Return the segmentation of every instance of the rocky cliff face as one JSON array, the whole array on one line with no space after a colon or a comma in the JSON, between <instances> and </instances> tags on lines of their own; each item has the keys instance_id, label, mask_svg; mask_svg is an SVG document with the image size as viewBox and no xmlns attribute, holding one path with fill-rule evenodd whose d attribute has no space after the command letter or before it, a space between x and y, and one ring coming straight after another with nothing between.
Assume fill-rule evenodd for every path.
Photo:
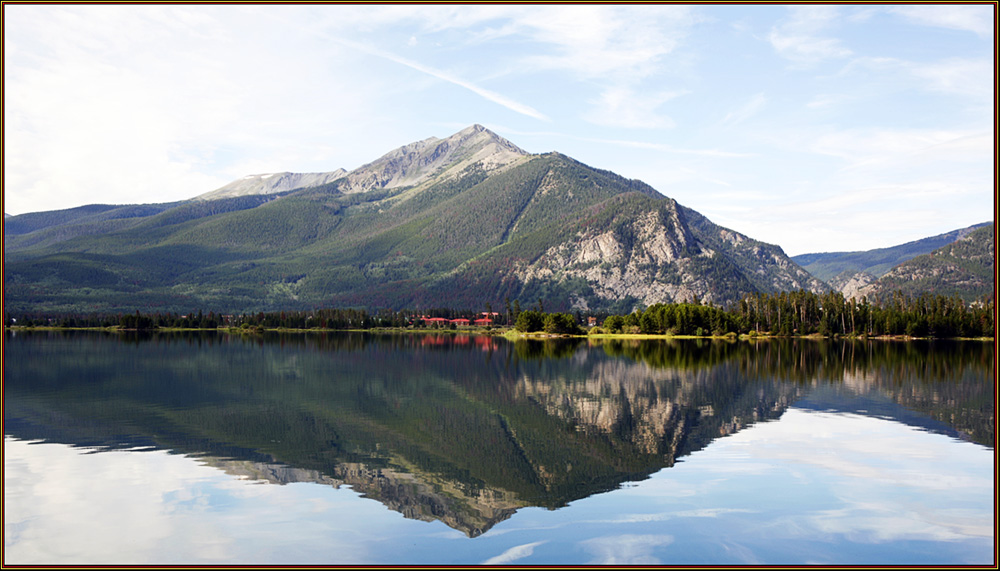
<instances>
[{"instance_id":1,"label":"rocky cliff face","mask_svg":"<svg viewBox=\"0 0 1000 571\"><path fill-rule=\"evenodd\" d=\"M346 485L367 498L373 499L408 518L424 521L439 521L472 537L477 537L498 523L509 518L520 508L526 505L510 491L488 488L467 490L459 484L427 473L409 473L389 468L373 468L361 463L345 463L337 465L332 476L317 471L292 467L283 464L212 458L202 458L205 463L237 477L281 485L300 482L328 485L337 488Z\"/></svg>"},{"instance_id":2,"label":"rocky cliff face","mask_svg":"<svg viewBox=\"0 0 1000 571\"><path fill-rule=\"evenodd\" d=\"M551 280L564 281L574 278L581 278L590 283L598 297L611 300L620 300L632 297L647 305L664 301L683 300L706 294L706 284L692 276L684 276L693 256L711 256L713 252L703 248L677 226L669 228L659 223L657 213L650 212L628 225L627 229L639 245L632 244L619 232L612 231L580 233L575 240L552 246L538 259L530 263L519 263L514 269L514 275L523 282L535 280ZM668 268L678 275L677 279L668 281L661 279ZM574 300L574 308L588 310L585 300ZM711 295L707 295L707 301L711 301Z\"/></svg>"},{"instance_id":3,"label":"rocky cliff face","mask_svg":"<svg viewBox=\"0 0 1000 571\"><path fill-rule=\"evenodd\" d=\"M602 364L594 369L586 380L539 381L526 377L518 381L517 392L519 397L539 402L548 414L573 422L580 430L593 430L620 438L636 446L642 453L664 456L667 466L673 465L675 459L700 447L698 443L733 433L757 421L777 417L798 397L793 387L769 390L759 388L745 398L733 407L720 408L721 401L711 399L705 389L719 384L719 370L694 370L653 368L643 364L620 360Z\"/></svg>"},{"instance_id":4,"label":"rocky cliff face","mask_svg":"<svg viewBox=\"0 0 1000 571\"><path fill-rule=\"evenodd\" d=\"M706 302L720 303L734 298L734 291L791 291L801 289L817 292L825 290L825 286L787 258L777 247L760 243L736 232L699 220L699 225L689 224L691 214L670 198L660 209L647 211L632 219L622 221L614 227L582 230L572 239L550 247L543 255L531 262L518 263L513 269L515 277L526 283L535 280L552 280L560 282L575 279L585 280L600 299L615 301L630 299L647 306L657 303L685 302L696 298ZM580 298L573 300L573 309L590 310L586 301Z\"/></svg>"}]
</instances>

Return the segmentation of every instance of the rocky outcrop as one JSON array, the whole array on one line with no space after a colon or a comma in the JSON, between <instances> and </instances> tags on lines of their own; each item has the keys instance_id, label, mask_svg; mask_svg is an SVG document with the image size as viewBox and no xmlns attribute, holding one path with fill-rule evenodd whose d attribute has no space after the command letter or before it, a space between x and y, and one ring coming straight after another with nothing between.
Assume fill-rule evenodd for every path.
<instances>
[{"instance_id":1,"label":"rocky outcrop","mask_svg":"<svg viewBox=\"0 0 1000 571\"><path fill-rule=\"evenodd\" d=\"M848 271L841 274L832 279L828 282L831 287L836 290L841 292L846 299L863 297L865 288L871 284L876 278L870 274L863 272L852 272Z\"/></svg>"}]
</instances>

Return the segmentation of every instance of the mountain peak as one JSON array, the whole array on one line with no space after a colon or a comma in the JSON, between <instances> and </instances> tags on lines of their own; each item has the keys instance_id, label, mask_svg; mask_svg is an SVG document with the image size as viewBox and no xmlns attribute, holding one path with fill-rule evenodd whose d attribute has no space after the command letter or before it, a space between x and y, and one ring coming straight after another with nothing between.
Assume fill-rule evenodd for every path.
<instances>
[{"instance_id":1,"label":"mountain peak","mask_svg":"<svg viewBox=\"0 0 1000 571\"><path fill-rule=\"evenodd\" d=\"M488 145L492 144L516 154L523 155L529 154L518 147L508 140L498 135L480 124L473 124L448 138L446 141L454 141L463 145Z\"/></svg>"},{"instance_id":2,"label":"mountain peak","mask_svg":"<svg viewBox=\"0 0 1000 571\"><path fill-rule=\"evenodd\" d=\"M525 151L479 124L474 124L444 139L433 137L402 146L347 174L347 182L339 187L341 191L347 193L363 192L377 188L394 188L417 185L432 179L459 172L474 164L478 164L487 172L496 171L530 155Z\"/></svg>"}]
</instances>

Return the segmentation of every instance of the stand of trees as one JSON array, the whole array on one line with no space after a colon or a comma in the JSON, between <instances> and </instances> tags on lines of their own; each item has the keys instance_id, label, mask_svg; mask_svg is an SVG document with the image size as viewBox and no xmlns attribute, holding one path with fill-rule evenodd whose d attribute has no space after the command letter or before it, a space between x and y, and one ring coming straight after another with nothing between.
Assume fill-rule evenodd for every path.
<instances>
[{"instance_id":1,"label":"stand of trees","mask_svg":"<svg viewBox=\"0 0 1000 571\"><path fill-rule=\"evenodd\" d=\"M603 327L610 333L624 332L654 334L697 335L719 335L757 332L784 336L817 334L821 335L866 336L905 335L916 337L995 337L995 299L987 297L968 305L958 297L933 296L926 294L913 298L897 292L886 303L870 302L867 298L846 300L840 292L817 294L802 290L774 294L754 294L743 297L738 304L725 308L697 303L657 304L624 316L613 315L606 318Z\"/></svg>"},{"instance_id":2,"label":"stand of trees","mask_svg":"<svg viewBox=\"0 0 1000 571\"><path fill-rule=\"evenodd\" d=\"M518 332L536 332L541 331L552 334L581 334L582 330L576 318L572 314L564 313L546 313L535 310L530 310L519 313L514 326Z\"/></svg>"},{"instance_id":3,"label":"stand of trees","mask_svg":"<svg viewBox=\"0 0 1000 571\"><path fill-rule=\"evenodd\" d=\"M991 295L969 305L957 297L924 294L913 298L897 292L884 302L848 299L836 292L817 294L801 290L774 294L748 294L735 304L723 307L698 302L658 304L624 315L603 315L603 325L593 332L681 335L769 334L773 335L876 336L900 335L942 338L967 337L995 337L995 300ZM72 328L103 327L143 330L162 328L214 329L219 327L309 329L364 329L421 326L421 317L474 317L484 312L440 308L420 311L405 310L323 309L230 315L199 311L184 315L174 313L78 314L5 314L5 326L42 326ZM494 324L512 326L519 332L543 332L557 334L579 334L585 318L594 314L546 313L539 302L538 308L522 311L517 300L496 312L486 303L486 312L496 317Z\"/></svg>"}]
</instances>

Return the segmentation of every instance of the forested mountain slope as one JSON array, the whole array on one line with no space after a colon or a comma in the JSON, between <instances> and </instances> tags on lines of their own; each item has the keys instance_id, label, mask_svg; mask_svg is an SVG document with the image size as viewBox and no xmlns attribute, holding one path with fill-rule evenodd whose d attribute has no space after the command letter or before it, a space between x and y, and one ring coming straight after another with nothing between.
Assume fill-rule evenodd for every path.
<instances>
[{"instance_id":1,"label":"forested mountain slope","mask_svg":"<svg viewBox=\"0 0 1000 571\"><path fill-rule=\"evenodd\" d=\"M926 254L966 236L977 229L992 223L984 222L972 226L890 247L863 251L811 253L793 256L792 259L817 278L829 284L836 289L842 290L842 286L859 275L867 276L864 283L872 281L886 273L895 266L920 255Z\"/></svg>"},{"instance_id":2,"label":"forested mountain slope","mask_svg":"<svg viewBox=\"0 0 1000 571\"><path fill-rule=\"evenodd\" d=\"M915 257L893 268L881 278L859 290L858 296L885 298L899 291L914 298L925 293L936 295L957 296L968 302L980 300L984 296L994 296L996 284L995 251L995 224L990 223L977 229L963 237L928 254Z\"/></svg>"}]
</instances>

